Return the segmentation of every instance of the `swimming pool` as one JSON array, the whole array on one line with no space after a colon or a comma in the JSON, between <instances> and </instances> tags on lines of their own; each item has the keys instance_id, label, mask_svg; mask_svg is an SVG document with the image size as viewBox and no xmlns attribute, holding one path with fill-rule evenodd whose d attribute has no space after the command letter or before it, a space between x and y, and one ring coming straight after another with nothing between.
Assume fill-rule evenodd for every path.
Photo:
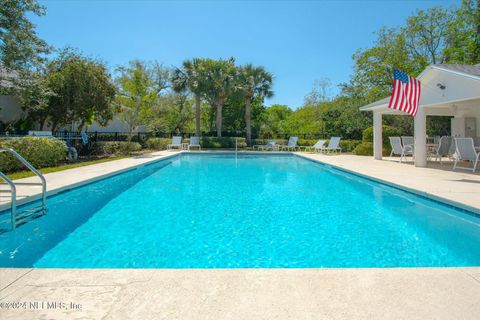
<instances>
[{"instance_id":1,"label":"swimming pool","mask_svg":"<svg viewBox=\"0 0 480 320\"><path fill-rule=\"evenodd\" d=\"M116 268L254 268L391 267L480 266L480 218L460 210L293 155L272 155L182 154L47 198L48 214L16 229L0 234L0 267ZM9 212L2 212L0 228L8 228Z\"/></svg>"}]
</instances>

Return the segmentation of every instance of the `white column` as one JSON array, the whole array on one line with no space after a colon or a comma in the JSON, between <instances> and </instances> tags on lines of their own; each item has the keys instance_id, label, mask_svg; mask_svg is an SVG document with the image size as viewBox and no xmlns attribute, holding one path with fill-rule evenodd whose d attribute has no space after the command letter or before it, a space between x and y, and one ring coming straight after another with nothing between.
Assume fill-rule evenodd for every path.
<instances>
[{"instance_id":1,"label":"white column","mask_svg":"<svg viewBox=\"0 0 480 320\"><path fill-rule=\"evenodd\" d=\"M374 159L379 160L383 159L382 158L383 149L382 132L382 116L381 112L377 111L375 112L374 110L373 115L373 145Z\"/></svg>"},{"instance_id":2,"label":"white column","mask_svg":"<svg viewBox=\"0 0 480 320\"><path fill-rule=\"evenodd\" d=\"M424 109L419 105L418 111L414 119L414 134L415 146L414 144L415 152L415 166L420 167L426 167L427 163L426 148L426 117Z\"/></svg>"}]
</instances>

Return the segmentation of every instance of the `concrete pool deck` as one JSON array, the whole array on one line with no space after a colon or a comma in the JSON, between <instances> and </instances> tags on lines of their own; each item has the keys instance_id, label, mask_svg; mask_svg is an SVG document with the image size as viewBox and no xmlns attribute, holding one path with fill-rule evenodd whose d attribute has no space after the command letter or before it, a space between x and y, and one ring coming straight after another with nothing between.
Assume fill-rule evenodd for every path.
<instances>
[{"instance_id":1,"label":"concrete pool deck","mask_svg":"<svg viewBox=\"0 0 480 320\"><path fill-rule=\"evenodd\" d=\"M0 269L0 315L1 319L212 319L408 319L477 319L480 312L480 268L413 268L409 269L82 269ZM8 302L27 303L16 309L4 307ZM36 310L30 303L38 302Z\"/></svg>"},{"instance_id":2,"label":"concrete pool deck","mask_svg":"<svg viewBox=\"0 0 480 320\"><path fill-rule=\"evenodd\" d=\"M7 319L477 319L480 312L480 267L468 268L396 268L374 269L26 269L0 268L0 319ZM466 172L423 168L387 161L376 161L371 158L348 155L325 155L297 153L302 156L405 188L469 208L480 209L480 175ZM57 172L45 175L50 193L55 193L110 175L177 154L164 151L141 157L125 159ZM35 198L39 188L21 187L26 200ZM18 303L14 309L9 303ZM33 181L34 177L21 180Z\"/></svg>"}]
</instances>

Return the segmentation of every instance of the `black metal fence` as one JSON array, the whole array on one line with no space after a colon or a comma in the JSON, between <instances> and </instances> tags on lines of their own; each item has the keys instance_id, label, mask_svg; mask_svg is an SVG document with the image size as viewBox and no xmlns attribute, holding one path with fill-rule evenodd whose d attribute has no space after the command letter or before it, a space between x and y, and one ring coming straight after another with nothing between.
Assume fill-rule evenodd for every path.
<instances>
[{"instance_id":1,"label":"black metal fence","mask_svg":"<svg viewBox=\"0 0 480 320\"><path fill-rule=\"evenodd\" d=\"M194 132L186 132L182 133L174 132L140 132L131 134L131 140L142 143L151 137L172 138L170 137L179 135L184 138L188 138L197 134ZM86 132L89 141L128 141L130 136L128 132L96 132ZM287 139L291 136L296 136L302 139L315 139L326 138L325 133L284 133L269 135L259 135L255 133L252 133L252 139ZM70 140L81 140L80 132L72 131L63 130L59 131L53 131L52 135L59 138ZM5 137L24 136L28 135L28 131L20 131L10 132L0 131L0 137ZM222 137L245 137L245 131L222 131ZM211 131L209 132L201 132L201 137L217 137L217 131Z\"/></svg>"}]
</instances>

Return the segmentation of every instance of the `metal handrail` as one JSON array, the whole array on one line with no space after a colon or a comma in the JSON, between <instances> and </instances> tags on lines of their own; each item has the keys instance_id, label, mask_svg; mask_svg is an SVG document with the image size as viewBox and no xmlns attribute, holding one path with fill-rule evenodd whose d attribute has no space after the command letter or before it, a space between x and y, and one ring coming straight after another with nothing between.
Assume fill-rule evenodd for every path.
<instances>
[{"instance_id":1,"label":"metal handrail","mask_svg":"<svg viewBox=\"0 0 480 320\"><path fill-rule=\"evenodd\" d=\"M16 225L15 216L16 218L16 187L12 180L7 177L4 173L0 171L0 177L10 186L11 190L11 218L12 228L15 229Z\"/></svg>"},{"instance_id":2,"label":"metal handrail","mask_svg":"<svg viewBox=\"0 0 480 320\"><path fill-rule=\"evenodd\" d=\"M24 158L18 153L14 150L10 148L5 148L0 148L0 153L5 152L12 154L15 157L41 180L42 192L42 209L46 209L46 180L43 175ZM11 206L12 210L11 209L12 221L12 228L15 229L16 227L16 187L14 183L4 174L0 171L0 177L10 186L12 194Z\"/></svg>"}]
</instances>

